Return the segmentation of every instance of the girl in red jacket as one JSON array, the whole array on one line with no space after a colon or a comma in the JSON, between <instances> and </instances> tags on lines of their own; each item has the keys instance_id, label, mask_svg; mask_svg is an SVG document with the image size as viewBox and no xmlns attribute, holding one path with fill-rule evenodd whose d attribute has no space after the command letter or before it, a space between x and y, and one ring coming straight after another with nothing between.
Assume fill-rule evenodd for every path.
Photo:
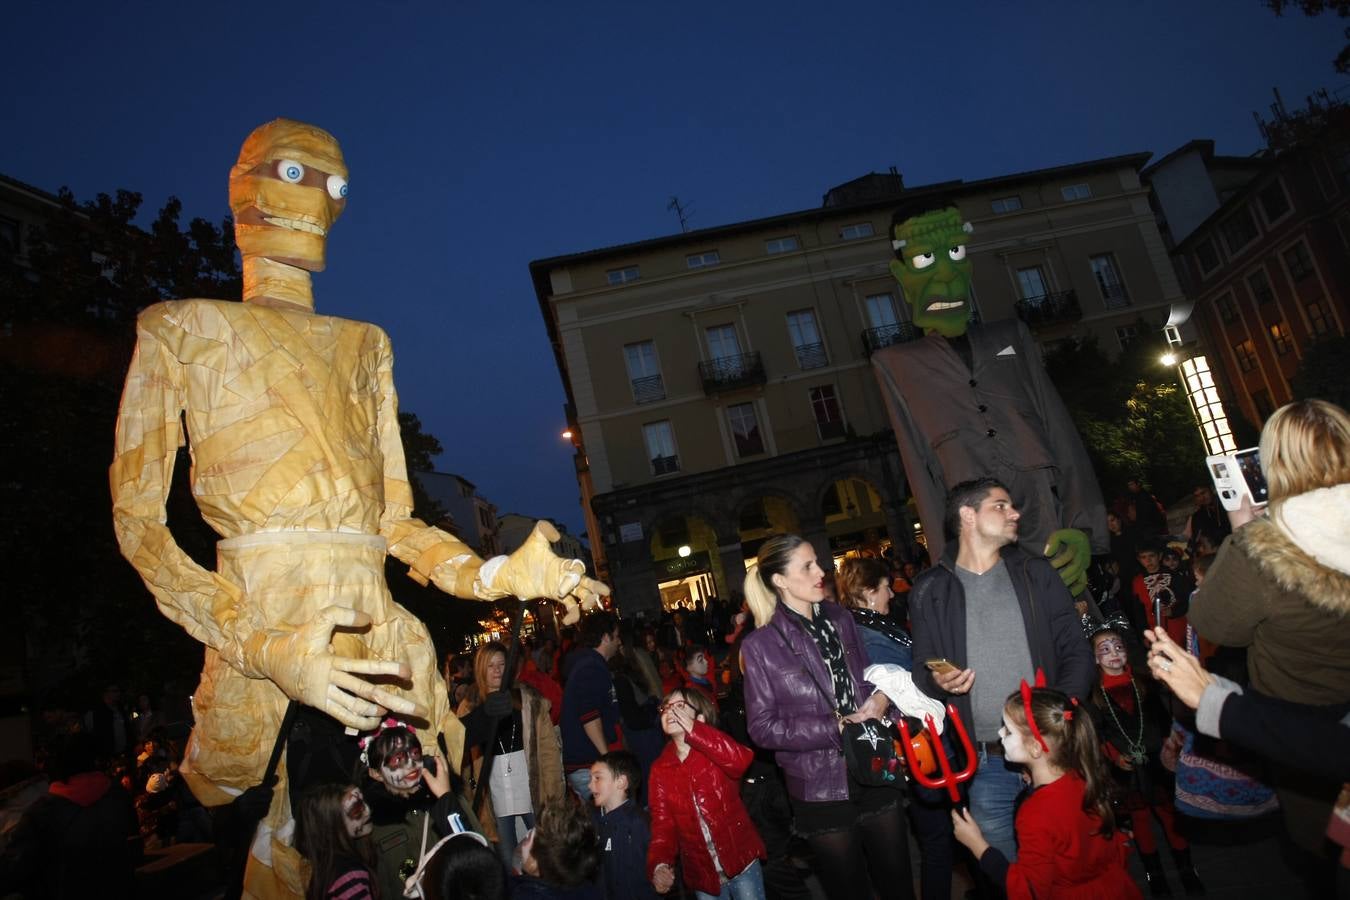
<instances>
[{"instance_id":1,"label":"girl in red jacket","mask_svg":"<svg viewBox=\"0 0 1350 900\"><path fill-rule=\"evenodd\" d=\"M674 866L677 857L683 861L684 879L701 900L765 900L760 860L766 856L765 848L740 798L738 781L752 760L753 752L707 722L716 716L711 703L699 690L680 688L670 692L660 708L661 726L671 740L651 768L649 789L651 832L646 868L657 893L668 893L675 883Z\"/></svg>"},{"instance_id":2,"label":"girl in red jacket","mask_svg":"<svg viewBox=\"0 0 1350 900\"><path fill-rule=\"evenodd\" d=\"M1126 869L1127 850L1123 836L1116 829L1109 797L1109 778L1100 754L1098 738L1088 711L1058 691L1040 688L1032 689L1023 681L1021 692L1011 695L1004 707L1000 735L1007 762L1023 764L1031 775L1033 789L1019 808L1015 821L1018 844L1017 861L1010 864L1000 851L990 847L966 809L952 810L955 837L969 849L991 880L1004 885L1008 900L1051 896L1060 900L1141 900L1142 894Z\"/></svg>"}]
</instances>

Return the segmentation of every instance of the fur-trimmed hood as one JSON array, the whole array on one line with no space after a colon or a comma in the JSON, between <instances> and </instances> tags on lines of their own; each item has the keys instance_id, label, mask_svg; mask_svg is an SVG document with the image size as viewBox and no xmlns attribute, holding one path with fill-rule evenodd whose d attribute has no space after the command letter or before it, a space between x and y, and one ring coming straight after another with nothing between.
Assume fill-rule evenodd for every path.
<instances>
[{"instance_id":1,"label":"fur-trimmed hood","mask_svg":"<svg viewBox=\"0 0 1350 900\"><path fill-rule=\"evenodd\" d=\"M1260 518L1239 529L1232 538L1256 567L1273 578L1283 589L1299 593L1315 606L1340 615L1350 614L1350 483L1308 492L1285 501L1279 511L1279 524L1268 518Z\"/></svg>"}]
</instances>

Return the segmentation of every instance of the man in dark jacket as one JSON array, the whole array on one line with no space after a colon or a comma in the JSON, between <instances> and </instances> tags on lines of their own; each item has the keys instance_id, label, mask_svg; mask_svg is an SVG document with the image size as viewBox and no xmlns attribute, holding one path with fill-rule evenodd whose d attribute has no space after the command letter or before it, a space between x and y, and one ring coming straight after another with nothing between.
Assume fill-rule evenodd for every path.
<instances>
[{"instance_id":1,"label":"man in dark jacket","mask_svg":"<svg viewBox=\"0 0 1350 900\"><path fill-rule=\"evenodd\" d=\"M993 478L983 478L958 484L947 497L946 527L956 538L937 565L921 574L910 594L916 684L929 695L954 704L978 746L979 767L969 786L969 808L990 844L1015 859L1014 803L1023 786L1020 771L1005 765L999 736L1005 700L1023 681L1032 682L1038 669L1044 671L1047 685L1071 696L1087 697L1095 672L1091 649L1084 639L1070 593L1050 562L1017 546L1019 515L1005 486Z\"/></svg>"}]
</instances>

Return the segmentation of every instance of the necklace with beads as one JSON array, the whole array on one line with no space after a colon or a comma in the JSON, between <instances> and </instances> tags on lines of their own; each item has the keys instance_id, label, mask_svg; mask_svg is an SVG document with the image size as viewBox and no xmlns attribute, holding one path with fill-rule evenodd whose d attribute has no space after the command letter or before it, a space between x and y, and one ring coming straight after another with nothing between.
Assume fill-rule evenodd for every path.
<instances>
[{"instance_id":1,"label":"necklace with beads","mask_svg":"<svg viewBox=\"0 0 1350 900\"><path fill-rule=\"evenodd\" d=\"M1104 686L1099 686L1108 712L1117 729L1127 744L1125 756L1134 765L1141 765L1147 761L1147 755L1144 743L1144 715L1140 693L1136 682L1131 677L1130 682L1135 696L1135 707L1139 720L1138 733L1136 739L1131 739L1120 720L1115 711L1115 705L1111 700Z\"/></svg>"}]
</instances>

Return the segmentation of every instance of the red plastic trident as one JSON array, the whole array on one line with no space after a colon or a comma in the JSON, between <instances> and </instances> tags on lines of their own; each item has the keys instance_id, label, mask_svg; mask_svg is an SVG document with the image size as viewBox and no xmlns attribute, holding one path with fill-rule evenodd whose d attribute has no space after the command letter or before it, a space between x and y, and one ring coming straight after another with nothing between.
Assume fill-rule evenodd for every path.
<instances>
[{"instance_id":1,"label":"red plastic trident","mask_svg":"<svg viewBox=\"0 0 1350 900\"><path fill-rule=\"evenodd\" d=\"M911 772L920 785L933 789L945 787L954 805L961 806L958 785L972 778L976 771L978 762L972 742L956 709L951 703L946 706L948 723L955 728L965 754L966 762L965 768L954 773L946 754L942 749L941 739L937 732L931 715L925 716L926 732L934 750L941 773L941 777L933 777L925 774L910 744L911 737L903 717L898 724L902 737L901 746Z\"/></svg>"}]
</instances>

